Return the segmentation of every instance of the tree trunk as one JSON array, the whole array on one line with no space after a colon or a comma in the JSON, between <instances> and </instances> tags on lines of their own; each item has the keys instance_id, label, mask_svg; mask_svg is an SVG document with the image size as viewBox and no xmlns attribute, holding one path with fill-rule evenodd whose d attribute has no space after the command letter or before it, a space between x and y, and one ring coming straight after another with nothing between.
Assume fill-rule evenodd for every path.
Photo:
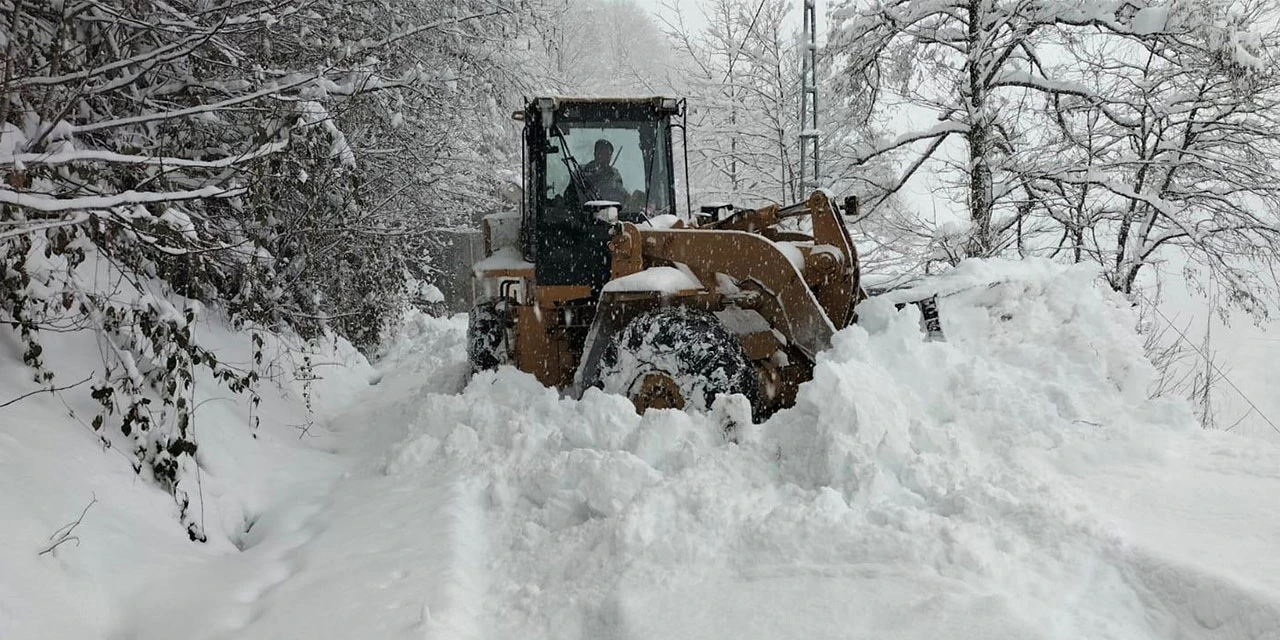
<instances>
[{"instance_id":1,"label":"tree trunk","mask_svg":"<svg viewBox=\"0 0 1280 640\"><path fill-rule=\"evenodd\" d=\"M994 243L991 237L991 221L993 206L992 173L988 158L991 141L991 121L985 107L986 94L980 62L983 55L982 28L984 13L981 6L984 0L968 0L968 35L967 39L968 55L968 90L969 130L966 136L969 150L969 204L972 227L966 253L970 257L990 255Z\"/></svg>"}]
</instances>

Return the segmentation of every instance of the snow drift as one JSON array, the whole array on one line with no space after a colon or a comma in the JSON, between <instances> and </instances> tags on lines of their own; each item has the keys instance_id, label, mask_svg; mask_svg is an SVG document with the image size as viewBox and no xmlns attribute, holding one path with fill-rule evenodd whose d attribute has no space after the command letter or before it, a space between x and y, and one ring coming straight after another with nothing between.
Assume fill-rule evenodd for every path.
<instances>
[{"instance_id":1,"label":"snow drift","mask_svg":"<svg viewBox=\"0 0 1280 640\"><path fill-rule=\"evenodd\" d=\"M739 427L732 443L723 434L724 416L655 411L636 417L625 399L592 391L580 401L565 400L514 369L479 375L458 395L425 396L404 440L389 450L384 472L411 482L447 467L481 492L487 521L489 590L479 607L486 637L601 638L708 637L740 638L817 637L1133 638L1275 632L1280 615L1276 585L1267 598L1241 587L1216 600L1217 625L1198 622L1187 611L1215 570L1174 554L1131 548L1122 500L1109 513L1099 496L1121 494L1123 486L1099 486L1098 478L1168 468L1180 444L1205 438L1181 402L1148 399L1151 377L1127 302L1096 285L1095 272L1040 263L970 262L929 286L940 295L946 342L926 342L913 306L897 312L890 297L860 307L861 324L840 333L795 406L761 425Z\"/></svg>"}]
</instances>

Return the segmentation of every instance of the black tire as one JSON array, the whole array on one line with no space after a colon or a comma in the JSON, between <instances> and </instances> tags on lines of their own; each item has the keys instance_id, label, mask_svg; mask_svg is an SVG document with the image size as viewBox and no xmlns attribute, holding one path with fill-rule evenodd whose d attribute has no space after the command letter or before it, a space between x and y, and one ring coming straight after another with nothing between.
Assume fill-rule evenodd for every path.
<instances>
[{"instance_id":1,"label":"black tire","mask_svg":"<svg viewBox=\"0 0 1280 640\"><path fill-rule=\"evenodd\" d=\"M739 393L746 397L754 409L759 407L760 392L758 375L737 338L710 313L684 307L671 307L643 313L635 318L606 344L601 354L598 374L595 385L607 392L619 394L636 401L638 389L647 375L654 373L665 375L677 386L685 407L706 411L718 395Z\"/></svg>"},{"instance_id":2,"label":"black tire","mask_svg":"<svg viewBox=\"0 0 1280 640\"><path fill-rule=\"evenodd\" d=\"M507 305L501 300L485 300L476 304L469 315L467 343L467 351L472 373L492 369L510 362L509 328L511 324L509 316L505 311Z\"/></svg>"}]
</instances>

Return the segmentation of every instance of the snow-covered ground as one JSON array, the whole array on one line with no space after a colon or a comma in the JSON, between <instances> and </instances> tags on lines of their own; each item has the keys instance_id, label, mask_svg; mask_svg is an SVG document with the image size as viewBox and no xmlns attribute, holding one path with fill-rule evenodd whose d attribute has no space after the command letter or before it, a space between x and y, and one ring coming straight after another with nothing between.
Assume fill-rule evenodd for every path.
<instances>
[{"instance_id":1,"label":"snow-covered ground","mask_svg":"<svg viewBox=\"0 0 1280 640\"><path fill-rule=\"evenodd\" d=\"M196 638L1280 638L1280 446L1265 440L1201 431L1181 400L1147 398L1152 375L1125 303L1095 286L1091 272L1039 263L970 262L929 286L940 293L946 342L926 342L913 307L896 312L890 299L871 300L860 308L861 325L841 332L792 410L725 435L725 407L706 416L659 410L637 417L626 400L592 391L579 401L565 399L512 369L465 377L464 319L412 318L374 374L358 365L332 370L323 393L322 423L299 440L294 390L277 401L258 441L249 441L240 418L207 416L205 494L217 511L209 545L187 543L166 494L132 479L129 468L43 396L0 412L0 506L7 544L0 548L0 638L105 637L115 640ZM94 491L99 499L79 529L81 544L36 556L49 533L77 515Z\"/></svg>"}]
</instances>

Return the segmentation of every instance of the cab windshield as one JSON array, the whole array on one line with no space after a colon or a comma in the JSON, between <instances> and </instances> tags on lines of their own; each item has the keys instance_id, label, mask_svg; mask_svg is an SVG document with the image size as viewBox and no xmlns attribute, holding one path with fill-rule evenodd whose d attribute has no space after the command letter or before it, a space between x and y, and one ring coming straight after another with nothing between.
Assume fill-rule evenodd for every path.
<instances>
[{"instance_id":1,"label":"cab windshield","mask_svg":"<svg viewBox=\"0 0 1280 640\"><path fill-rule=\"evenodd\" d=\"M553 135L547 147L545 181L542 191L545 203L551 207L577 209L587 202L605 200L619 203L621 219L640 219L673 212L670 197L666 123L659 122L621 121L581 123L559 121L553 128Z\"/></svg>"}]
</instances>

